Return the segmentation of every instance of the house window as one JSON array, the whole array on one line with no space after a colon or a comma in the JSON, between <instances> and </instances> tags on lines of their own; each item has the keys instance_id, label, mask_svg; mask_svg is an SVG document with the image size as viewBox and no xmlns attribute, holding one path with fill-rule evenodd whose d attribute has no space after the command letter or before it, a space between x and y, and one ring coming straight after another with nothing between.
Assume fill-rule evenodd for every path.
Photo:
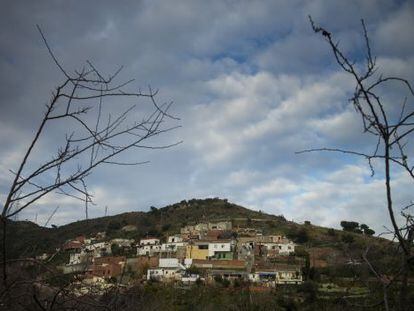
<instances>
[{"instance_id":1,"label":"house window","mask_svg":"<svg viewBox=\"0 0 414 311\"><path fill-rule=\"evenodd\" d=\"M201 249L208 249L208 244L204 245L199 245L198 248Z\"/></svg>"}]
</instances>

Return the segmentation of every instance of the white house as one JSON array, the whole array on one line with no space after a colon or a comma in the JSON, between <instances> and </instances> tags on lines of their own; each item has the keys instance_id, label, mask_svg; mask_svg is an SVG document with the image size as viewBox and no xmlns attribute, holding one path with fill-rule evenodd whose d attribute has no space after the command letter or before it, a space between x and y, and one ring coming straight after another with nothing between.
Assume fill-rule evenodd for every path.
<instances>
[{"instance_id":1,"label":"white house","mask_svg":"<svg viewBox=\"0 0 414 311\"><path fill-rule=\"evenodd\" d=\"M276 252L281 255L288 255L295 252L295 248L296 244L291 241L288 241L284 243L262 243L262 245L264 245L268 251L272 251Z\"/></svg>"},{"instance_id":2,"label":"white house","mask_svg":"<svg viewBox=\"0 0 414 311\"><path fill-rule=\"evenodd\" d=\"M235 241L223 241L217 240L219 241L213 241L209 242L208 247L208 256L210 257L214 257L215 253L218 252L229 252L233 251L234 245L235 245Z\"/></svg>"},{"instance_id":3,"label":"white house","mask_svg":"<svg viewBox=\"0 0 414 311\"><path fill-rule=\"evenodd\" d=\"M180 263L178 259L174 258L160 258L159 263L159 267L154 269L148 269L147 274L147 278L148 280L169 281L181 280L183 272L185 271L185 267Z\"/></svg>"},{"instance_id":4,"label":"white house","mask_svg":"<svg viewBox=\"0 0 414 311\"><path fill-rule=\"evenodd\" d=\"M75 265L87 262L90 256L88 253L84 252L79 252L81 253L70 253L69 263L67 264L71 265Z\"/></svg>"},{"instance_id":5,"label":"white house","mask_svg":"<svg viewBox=\"0 0 414 311\"><path fill-rule=\"evenodd\" d=\"M284 269L284 270L278 271L276 275L276 284L301 284L303 280L302 279L302 275L299 269Z\"/></svg>"},{"instance_id":6,"label":"white house","mask_svg":"<svg viewBox=\"0 0 414 311\"><path fill-rule=\"evenodd\" d=\"M133 243L134 245L135 240L133 239L129 239L116 238L114 239L110 240L111 244L115 244L119 246L120 247L130 247Z\"/></svg>"},{"instance_id":7,"label":"white house","mask_svg":"<svg viewBox=\"0 0 414 311\"><path fill-rule=\"evenodd\" d=\"M181 236L179 235L175 235L171 236L168 236L167 243L178 243L183 242L183 240Z\"/></svg>"},{"instance_id":8,"label":"white house","mask_svg":"<svg viewBox=\"0 0 414 311\"><path fill-rule=\"evenodd\" d=\"M144 238L140 240L139 246L137 249L137 255L142 256L146 255L150 256L160 252L161 250L160 239L151 237L147 238Z\"/></svg>"},{"instance_id":9,"label":"white house","mask_svg":"<svg viewBox=\"0 0 414 311\"><path fill-rule=\"evenodd\" d=\"M185 266L181 264L177 258L160 258L159 261L159 268L178 268L182 270L185 270Z\"/></svg>"},{"instance_id":10,"label":"white house","mask_svg":"<svg viewBox=\"0 0 414 311\"><path fill-rule=\"evenodd\" d=\"M147 280L168 281L176 281L181 280L182 276L181 270L176 268L156 268L152 269L148 269L147 274Z\"/></svg>"},{"instance_id":11,"label":"white house","mask_svg":"<svg viewBox=\"0 0 414 311\"><path fill-rule=\"evenodd\" d=\"M274 286L277 284L300 284L303 282L301 270L299 266L287 265L282 266L278 266L270 269L257 269L255 273L251 273L248 277L250 281L257 283L266 283Z\"/></svg>"},{"instance_id":12,"label":"white house","mask_svg":"<svg viewBox=\"0 0 414 311\"><path fill-rule=\"evenodd\" d=\"M147 238L144 238L140 240L140 246L149 245L159 245L160 243L160 239L151 237Z\"/></svg>"},{"instance_id":13,"label":"white house","mask_svg":"<svg viewBox=\"0 0 414 311\"><path fill-rule=\"evenodd\" d=\"M181 277L181 281L186 284L190 284L195 283L199 278L200 280L200 276L197 274L190 274L188 275L184 275Z\"/></svg>"},{"instance_id":14,"label":"white house","mask_svg":"<svg viewBox=\"0 0 414 311\"><path fill-rule=\"evenodd\" d=\"M163 243L161 246L161 251L166 252L176 252L178 248L179 247L183 247L187 245L188 244L187 242L183 242L181 237L169 237L167 243Z\"/></svg>"},{"instance_id":15,"label":"white house","mask_svg":"<svg viewBox=\"0 0 414 311\"><path fill-rule=\"evenodd\" d=\"M157 253L161 252L161 245L154 245L150 244L148 245L144 245L137 248L137 255L142 256L151 256Z\"/></svg>"},{"instance_id":16,"label":"white house","mask_svg":"<svg viewBox=\"0 0 414 311\"><path fill-rule=\"evenodd\" d=\"M96 257L101 257L113 254L112 253L111 244L107 242L97 242L99 243L94 243L89 245L85 245L84 248L85 250L89 252L93 252L93 256Z\"/></svg>"}]
</instances>

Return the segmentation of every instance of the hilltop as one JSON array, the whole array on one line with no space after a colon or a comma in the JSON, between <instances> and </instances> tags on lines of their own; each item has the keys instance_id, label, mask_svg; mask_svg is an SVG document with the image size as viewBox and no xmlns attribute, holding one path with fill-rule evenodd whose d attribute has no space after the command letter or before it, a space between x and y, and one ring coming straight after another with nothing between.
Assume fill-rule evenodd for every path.
<instances>
[{"instance_id":1,"label":"hilltop","mask_svg":"<svg viewBox=\"0 0 414 311\"><path fill-rule=\"evenodd\" d=\"M282 234L289 237L299 244L303 244L306 248L317 247L338 249L342 250L344 245L351 242L356 249L362 250L367 245L372 243L382 245L388 244L386 240L317 226L309 224L300 224L288 221L283 217L252 210L230 202L226 199L212 198L208 199L196 199L186 200L160 208L151 207L149 212L129 212L116 215L79 221L54 228L45 228L28 221L9 222L8 233L9 256L13 258L32 256L43 252L50 253L60 246L67 240L80 235L90 236L100 232L106 232L108 237L121 237L139 239L145 236L165 237L170 234L179 232L181 227L190 224L206 221L232 220L234 226L260 228L264 234ZM127 231L121 230L126 226L132 226L137 230Z\"/></svg>"}]
</instances>

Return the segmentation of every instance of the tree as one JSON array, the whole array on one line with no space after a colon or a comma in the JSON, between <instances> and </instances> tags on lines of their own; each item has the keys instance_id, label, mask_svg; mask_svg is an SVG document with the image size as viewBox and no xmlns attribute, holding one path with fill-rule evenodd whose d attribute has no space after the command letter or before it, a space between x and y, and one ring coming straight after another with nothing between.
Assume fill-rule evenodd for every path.
<instances>
[{"instance_id":1,"label":"tree","mask_svg":"<svg viewBox=\"0 0 414 311\"><path fill-rule=\"evenodd\" d=\"M375 234L375 231L369 228L368 228L364 230L364 234L367 235L371 236Z\"/></svg>"},{"instance_id":2,"label":"tree","mask_svg":"<svg viewBox=\"0 0 414 311\"><path fill-rule=\"evenodd\" d=\"M360 227L358 222L348 221L341 221L341 223L340 224L344 231L348 231L353 232Z\"/></svg>"},{"instance_id":3,"label":"tree","mask_svg":"<svg viewBox=\"0 0 414 311\"><path fill-rule=\"evenodd\" d=\"M85 217L88 218L88 204L92 204L92 195L88 192L87 179L98 166L109 165L133 166L149 162L127 162L119 160L119 156L128 151L143 149L163 149L176 145L181 142L161 145L151 144L152 138L177 128L179 126L170 123L179 119L168 113L172 103L158 104L156 99L157 91L150 88L145 92L131 88L132 80L117 82L122 66L109 76L103 74L89 61L79 70L72 72L66 70L53 53L39 26L39 32L50 55L63 77L62 82L57 86L45 108L43 117L17 168L9 171L14 175L1 212L3 285L7 286L7 261L12 258L7 258L7 225L10 219L49 194L56 193L77 199L85 205ZM66 128L66 133L56 147L56 152L39 164L35 160L35 152L41 138L60 126ZM145 100L140 111L148 111L146 115L134 116L136 103L130 103L127 107L123 107L125 100ZM106 100L120 99L115 108L119 113L115 115L110 112Z\"/></svg>"},{"instance_id":4,"label":"tree","mask_svg":"<svg viewBox=\"0 0 414 311\"><path fill-rule=\"evenodd\" d=\"M363 232L366 236L367 235L371 236L375 234L375 231L370 228L369 227L369 226L365 224L362 224L361 223L360 228Z\"/></svg>"},{"instance_id":5,"label":"tree","mask_svg":"<svg viewBox=\"0 0 414 311\"><path fill-rule=\"evenodd\" d=\"M376 142L371 153L335 148L325 148L304 150L300 152L325 151L342 153L366 158L373 176L375 172L373 160L382 161L385 186L386 207L392 227L389 231L399 243L398 252L401 259L401 265L391 280L383 273L377 271L367 258L368 249L364 256L365 261L382 286L383 290L383 303L386 310L390 310L388 295L389 287L398 283L399 293L398 305L400 310L406 310L408 306L407 299L408 277L409 267L413 257L412 249L414 234L414 220L408 209L413 206L412 202L406 206L400 206L405 225L400 225L395 215L396 208L393 201L393 192L391 180L392 170L404 171L410 178L414 180L414 166L408 157L414 129L414 107L412 103L414 91L409 81L400 77L392 76L384 76L378 72L378 68L376 64L376 58L372 56L368 33L363 19L362 22L363 35L366 49L364 66L360 66L358 62L349 58L340 48L331 32L324 28L316 25L310 17L310 22L314 32L321 35L328 44L340 68L354 79L356 85L351 101L362 122L365 134L375 136ZM404 92L400 103L394 100L390 102L384 95L383 91L385 87L393 87L400 92Z\"/></svg>"},{"instance_id":6,"label":"tree","mask_svg":"<svg viewBox=\"0 0 414 311\"><path fill-rule=\"evenodd\" d=\"M299 229L293 229L289 232L287 234L288 237L294 240L294 242L302 244L308 242L309 238L309 235L307 230L303 228Z\"/></svg>"}]
</instances>

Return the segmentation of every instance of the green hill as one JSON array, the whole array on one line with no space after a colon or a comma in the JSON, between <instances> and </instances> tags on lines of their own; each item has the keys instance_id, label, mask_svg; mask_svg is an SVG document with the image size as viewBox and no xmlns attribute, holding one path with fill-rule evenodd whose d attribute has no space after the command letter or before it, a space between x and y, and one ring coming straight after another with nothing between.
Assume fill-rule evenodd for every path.
<instances>
[{"instance_id":1,"label":"green hill","mask_svg":"<svg viewBox=\"0 0 414 311\"><path fill-rule=\"evenodd\" d=\"M282 216L276 216L253 210L231 203L224 199L214 198L210 199L194 199L173 204L158 209L153 206L149 212L131 212L110 216L80 221L54 228L46 228L27 221L10 222L7 227L8 258L13 258L33 256L44 252L51 253L66 241L80 235L91 236L99 232L106 232L108 238L119 237L138 239L147 235L162 237L179 232L180 228L188 224L208 221L231 220L234 226L260 228L264 234L283 234L307 248L316 247L343 249L344 241L344 236L351 237L352 243L357 249L363 249L366 245L374 243L384 244L384 239L375 238L311 225L303 225L288 221ZM127 225L135 225L138 230L127 232L120 230Z\"/></svg>"}]
</instances>

